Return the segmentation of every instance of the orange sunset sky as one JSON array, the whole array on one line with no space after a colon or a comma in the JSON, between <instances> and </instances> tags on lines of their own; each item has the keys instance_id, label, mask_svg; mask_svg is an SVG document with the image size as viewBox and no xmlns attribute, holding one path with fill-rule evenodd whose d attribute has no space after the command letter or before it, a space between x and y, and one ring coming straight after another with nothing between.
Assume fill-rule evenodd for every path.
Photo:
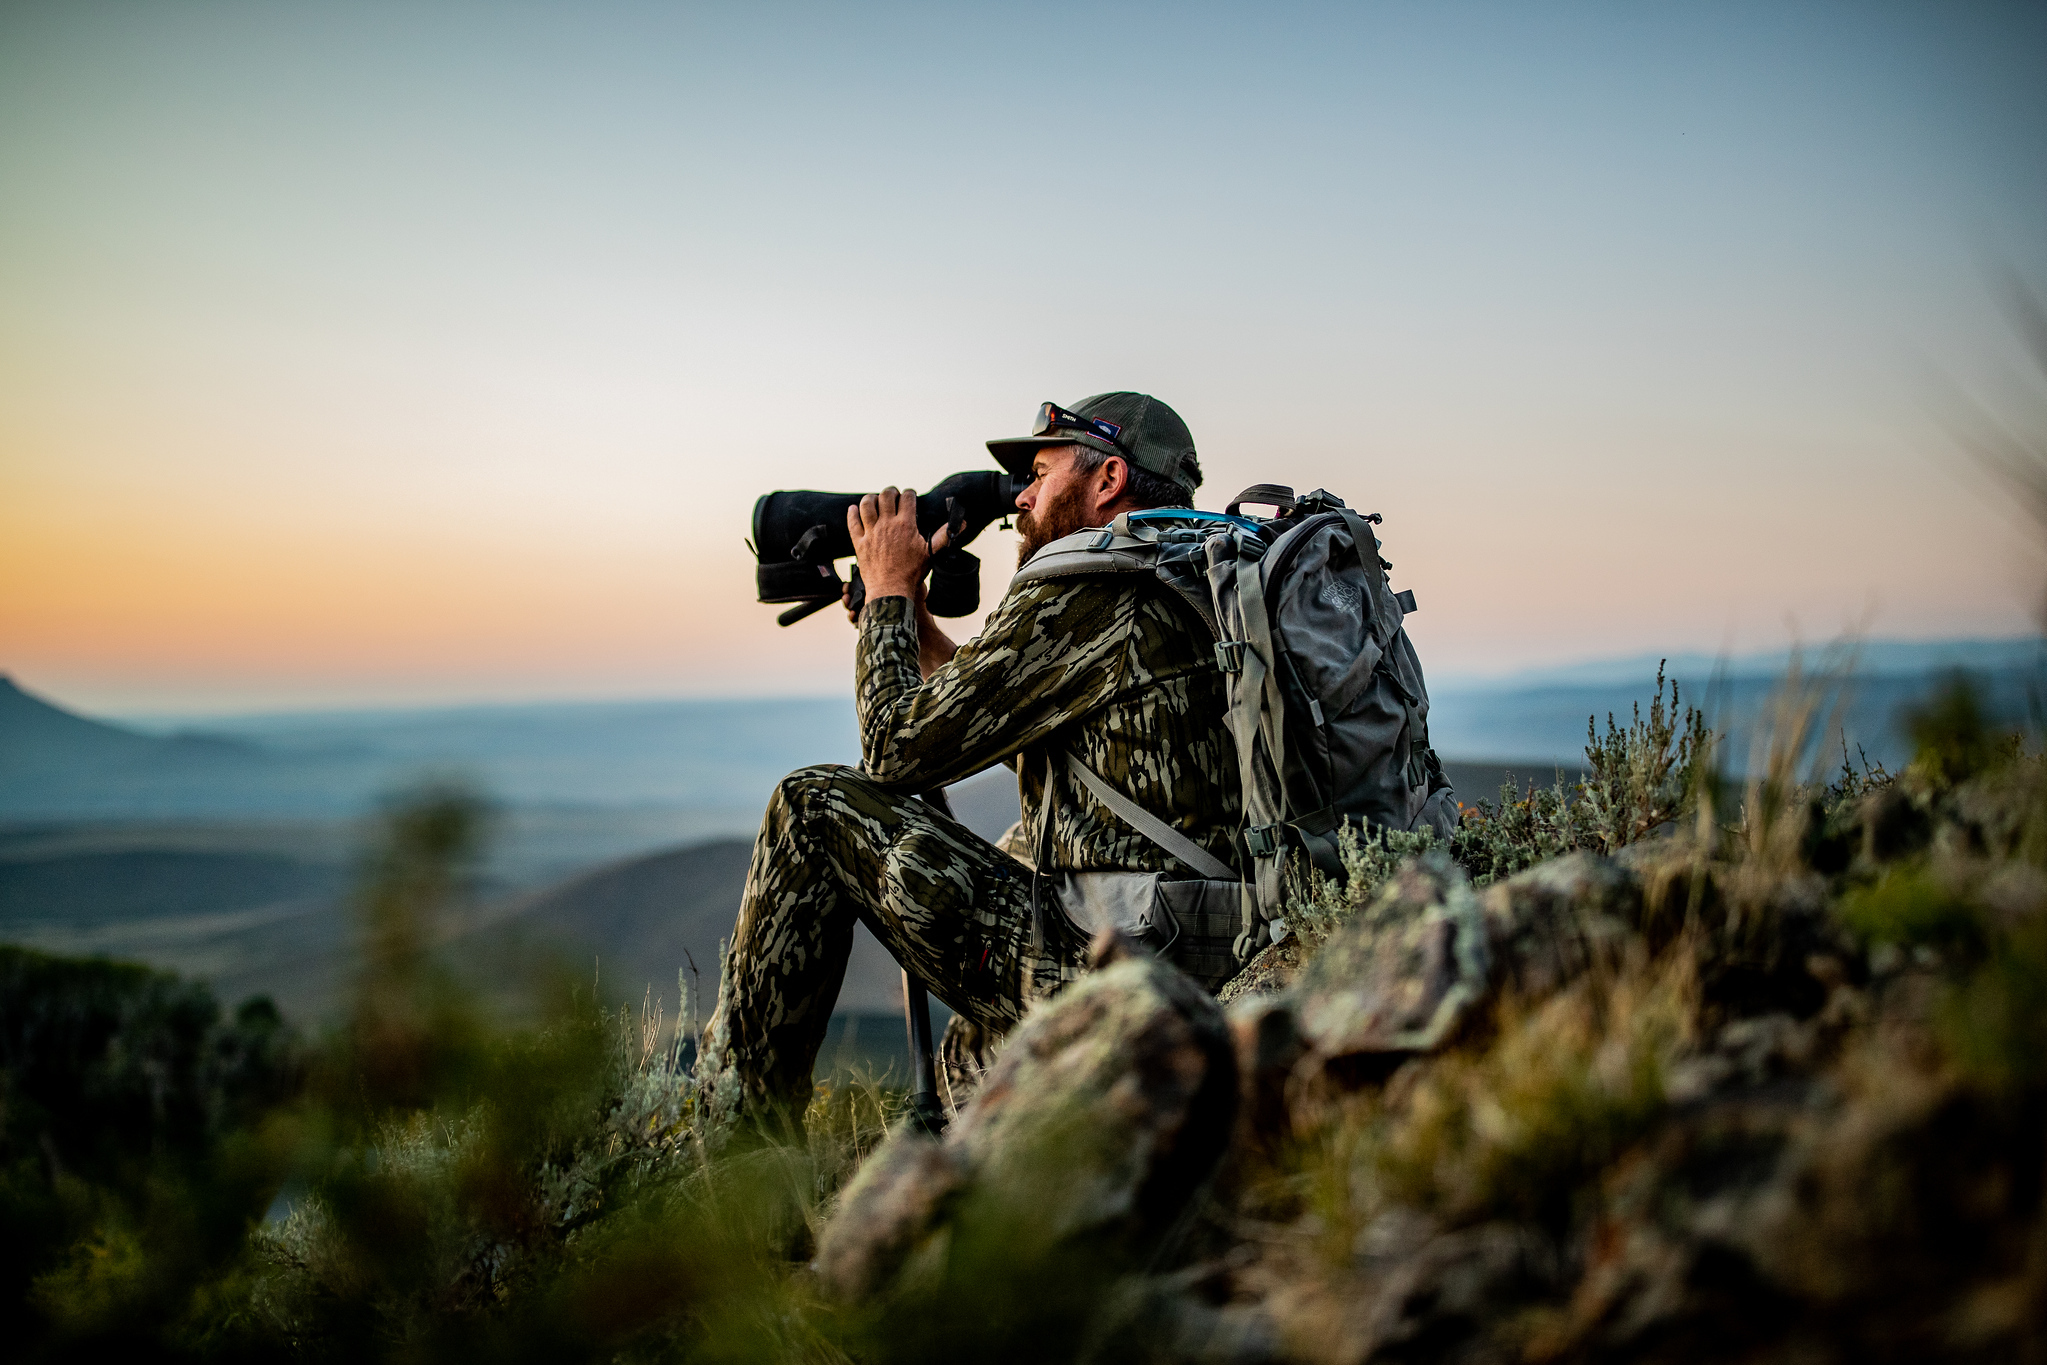
<instances>
[{"instance_id":1,"label":"orange sunset sky","mask_svg":"<svg viewBox=\"0 0 2047 1365\"><path fill-rule=\"evenodd\" d=\"M2026 524L1953 443L1956 395L2015 424L2047 420L2047 401L2005 314L2007 277L2047 284L2047 16L2032 6L1161 7L127 6L78 3L0 9L0 671L69 705L126 713L527 698L843 691L850 632L828 616L782 632L753 600L746 516L767 489L919 483L989 463L981 441L1020 430L1036 404L1118 387L1155 392L1187 416L1206 466L1205 506L1256 480L1327 487L1385 515L1386 552L1423 607L1409 627L1435 675L1488 674L1610 653L1759 648L1842 633L1936 639L2024 633L2046 561ZM984 601L1001 593L1013 543L984 538Z\"/></svg>"}]
</instances>

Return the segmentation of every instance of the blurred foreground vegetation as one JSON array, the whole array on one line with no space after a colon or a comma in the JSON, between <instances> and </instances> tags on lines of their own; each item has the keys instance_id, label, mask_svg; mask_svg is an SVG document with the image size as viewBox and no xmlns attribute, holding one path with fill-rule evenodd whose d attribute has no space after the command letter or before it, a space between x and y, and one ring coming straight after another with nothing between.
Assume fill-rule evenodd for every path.
<instances>
[{"instance_id":1,"label":"blurred foreground vegetation","mask_svg":"<svg viewBox=\"0 0 2047 1365\"><path fill-rule=\"evenodd\" d=\"M1235 1148L1177 1256L1227 1267L1206 1280L1215 1301L1278 1305L1264 1359L1364 1359L1349 1319L1394 1232L1513 1229L1529 1271L1463 1335L1422 1334L1386 1359L1702 1359L1749 1352L1788 1322L1880 1358L2008 1358L2047 1318L2047 761L1985 717L1961 679L1912 717L1919 756L1899 775L1848 763L1816 775L1810 756L1825 728L1825 690L1794 685L1744 779L1725 778L1706 726L1660 683L1647 715L1591 735L1587 781L1473 804L1450 851L1479 888L1610 858L1640 895L1585 936L1590 967L1546 987L1512 980L1450 1045L1389 1075L1289 1097L1286 1123ZM322 1037L298 1036L261 1000L225 1016L203 989L139 968L0 949L0 1326L16 1359L65 1358L97 1344L149 1359L1033 1359L1052 1340L1103 1358L1203 1358L1163 1329L1119 1338L1109 1305L1133 1300L1097 1257L1022 1235L978 1252L951 1297L828 1303L805 1268L837 1193L900 1116L900 1097L869 1083L819 1088L802 1144L721 1144L703 1129L686 1037L654 1004L637 1016L604 1015L570 983L536 974L523 1023L493 1017L434 960L434 926L462 899L483 827L474 801L431 791L390 808L358 893L367 955L348 1021ZM1826 1088L1829 1118L1800 1117L1814 1150L1806 1208L1770 1223L1790 1283L1834 1279L1806 1300L1735 1277L1715 1291L1731 1322L1690 1342L1614 1328L1624 1291L1592 1274L1640 1231L1630 1198L1668 1212L1711 1182L1670 1149L1731 1085L1787 1083L1795 1075ZM1350 838L1346 882L1307 877L1296 890L1297 955L1343 934L1426 840ZM1750 1165L1795 1139L1754 1118L1699 1161Z\"/></svg>"},{"instance_id":2,"label":"blurred foreground vegetation","mask_svg":"<svg viewBox=\"0 0 2047 1365\"><path fill-rule=\"evenodd\" d=\"M528 1023L492 1018L431 951L437 923L462 900L482 829L480 807L460 792L430 792L391 807L358 894L367 957L347 1023L317 1040L295 1035L260 998L225 1018L205 989L141 967L0 949L2 1329L16 1359L67 1358L95 1344L150 1358L610 1359L624 1352L745 1359L783 1358L793 1345L788 1276L804 1260L822 1204L897 1114L898 1097L869 1083L820 1090L806 1148L761 1147L708 1160L694 1106L685 1027L667 1027L660 1007L608 1017L567 981L538 974L525 994L542 1002Z\"/></svg>"}]
</instances>

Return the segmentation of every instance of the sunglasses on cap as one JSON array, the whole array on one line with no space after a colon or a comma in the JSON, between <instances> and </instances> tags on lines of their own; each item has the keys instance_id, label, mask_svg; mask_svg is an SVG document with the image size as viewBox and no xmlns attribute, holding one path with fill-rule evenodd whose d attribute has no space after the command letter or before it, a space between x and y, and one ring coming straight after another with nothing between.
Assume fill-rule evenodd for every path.
<instances>
[{"instance_id":1,"label":"sunglasses on cap","mask_svg":"<svg viewBox=\"0 0 2047 1365\"><path fill-rule=\"evenodd\" d=\"M1035 437L1056 430L1069 430L1094 435L1109 442L1127 456L1129 452L1120 439L1121 425L1080 415L1049 401L1041 404L1029 433Z\"/></svg>"}]
</instances>

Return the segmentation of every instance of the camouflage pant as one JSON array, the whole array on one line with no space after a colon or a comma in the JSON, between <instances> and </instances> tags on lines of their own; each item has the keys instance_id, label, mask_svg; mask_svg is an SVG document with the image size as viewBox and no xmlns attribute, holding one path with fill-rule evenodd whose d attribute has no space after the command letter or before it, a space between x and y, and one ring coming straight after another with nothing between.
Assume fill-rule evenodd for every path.
<instances>
[{"instance_id":1,"label":"camouflage pant","mask_svg":"<svg viewBox=\"0 0 2047 1365\"><path fill-rule=\"evenodd\" d=\"M769 804L756 844L737 926L725 960L719 1004L706 1031L707 1060L713 1064L715 1107L724 1113L799 1114L811 1093L813 1069L846 968L857 919L950 1008L984 1030L999 1034L1016 1022L1030 1002L1054 992L1081 973L1088 944L1061 916L1054 913L1034 936L1030 868L910 795L881 788L857 768L826 765L799 770L782 781Z\"/></svg>"}]
</instances>

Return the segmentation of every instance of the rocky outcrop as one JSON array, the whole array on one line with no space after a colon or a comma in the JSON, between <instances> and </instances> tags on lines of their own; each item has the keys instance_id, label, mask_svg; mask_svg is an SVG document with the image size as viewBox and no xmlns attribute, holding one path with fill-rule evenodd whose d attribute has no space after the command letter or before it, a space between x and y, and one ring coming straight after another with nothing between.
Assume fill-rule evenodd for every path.
<instances>
[{"instance_id":1,"label":"rocky outcrop","mask_svg":"<svg viewBox=\"0 0 2047 1365\"><path fill-rule=\"evenodd\" d=\"M1432 853L1404 864L1373 898L1311 957L1292 986L1292 1007L1310 1051L1324 1063L1369 1056L1396 1056L1430 1050L1452 1036L1485 991L1490 960L1483 917L1467 876L1443 853Z\"/></svg>"},{"instance_id":2,"label":"rocky outcrop","mask_svg":"<svg viewBox=\"0 0 2047 1365\"><path fill-rule=\"evenodd\" d=\"M1639 942L1644 896L1640 879L1623 864L1588 852L1577 852L1538 866L1490 888L1483 895L1485 931L1499 986L1529 1000L1548 997L1596 965L1617 965L1629 946Z\"/></svg>"},{"instance_id":3,"label":"rocky outcrop","mask_svg":"<svg viewBox=\"0 0 2047 1365\"><path fill-rule=\"evenodd\" d=\"M1227 1147L1236 1114L1238 1082L1231 1040L1219 1007L1191 978L1109 933L1095 945L1098 970L1013 1030L975 1098L940 1140L900 1130L862 1168L821 1237L815 1267L824 1286L846 1299L931 1288L996 1246L1009 1274L1067 1255L1108 1272L1140 1264L1180 1221Z\"/></svg>"},{"instance_id":4,"label":"rocky outcrop","mask_svg":"<svg viewBox=\"0 0 2047 1365\"><path fill-rule=\"evenodd\" d=\"M1479 890L1445 857L1411 859L1319 942L1267 948L1216 1006L1164 963L1124 958L1025 1022L945 1143L896 1139L860 1178L824 1241L820 1272L844 1296L936 1283L997 1233L1026 1266L1067 1265L1066 1285L1030 1281L1038 1316L1066 1324L1042 1358L1155 1362L1874 1361L2047 1361L2047 855L2047 815L2021 826L1999 804L1878 794L1794 831L1663 837L1609 857L1574 852ZM2047 767L2022 797L2047 810Z\"/></svg>"}]
</instances>

